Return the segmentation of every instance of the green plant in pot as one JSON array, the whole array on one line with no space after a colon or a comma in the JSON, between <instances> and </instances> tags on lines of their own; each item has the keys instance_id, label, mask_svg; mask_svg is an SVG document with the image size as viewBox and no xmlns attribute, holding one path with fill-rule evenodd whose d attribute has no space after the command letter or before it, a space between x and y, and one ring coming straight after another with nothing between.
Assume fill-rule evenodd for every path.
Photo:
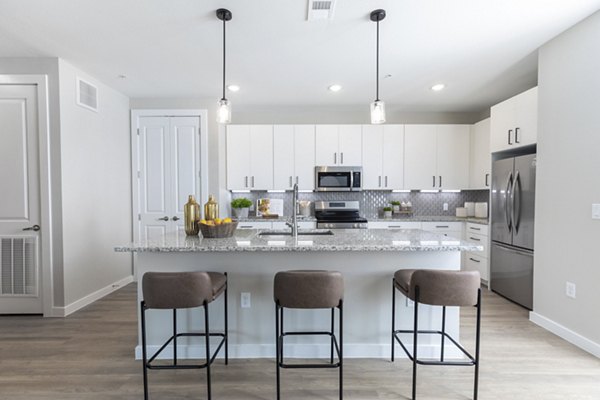
<instances>
[{"instance_id":1,"label":"green plant in pot","mask_svg":"<svg viewBox=\"0 0 600 400\"><path fill-rule=\"evenodd\" d=\"M383 210L384 218L392 218L392 207L384 207Z\"/></svg>"},{"instance_id":2,"label":"green plant in pot","mask_svg":"<svg viewBox=\"0 0 600 400\"><path fill-rule=\"evenodd\" d=\"M246 198L242 197L243 198L237 198L232 200L231 205L233 214L235 218L247 218L248 216L249 209L252 205L252 201Z\"/></svg>"},{"instance_id":3,"label":"green plant in pot","mask_svg":"<svg viewBox=\"0 0 600 400\"><path fill-rule=\"evenodd\" d=\"M391 205L394 212L398 212L400 211L401 203L400 201L391 201L390 204Z\"/></svg>"}]
</instances>

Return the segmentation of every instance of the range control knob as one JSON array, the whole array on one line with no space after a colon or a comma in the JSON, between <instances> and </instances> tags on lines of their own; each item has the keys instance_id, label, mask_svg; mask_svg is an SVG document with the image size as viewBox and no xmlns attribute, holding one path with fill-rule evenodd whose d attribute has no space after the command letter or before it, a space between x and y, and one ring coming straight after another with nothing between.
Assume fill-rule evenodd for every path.
<instances>
[{"instance_id":1,"label":"range control knob","mask_svg":"<svg viewBox=\"0 0 600 400\"><path fill-rule=\"evenodd\" d=\"M355 223L354 225L353 223L353 228L359 228L359 224Z\"/></svg>"}]
</instances>

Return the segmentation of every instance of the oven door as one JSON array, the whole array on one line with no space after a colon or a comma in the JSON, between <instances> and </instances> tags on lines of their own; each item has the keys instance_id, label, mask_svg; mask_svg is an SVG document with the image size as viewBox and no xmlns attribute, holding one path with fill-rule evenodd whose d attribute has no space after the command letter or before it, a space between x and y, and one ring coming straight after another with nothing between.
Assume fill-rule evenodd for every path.
<instances>
[{"instance_id":1,"label":"oven door","mask_svg":"<svg viewBox=\"0 0 600 400\"><path fill-rule=\"evenodd\" d=\"M316 186L315 191L351 191L353 184L353 176L352 171L348 170L342 171L336 171L329 169L326 167L317 167L315 178Z\"/></svg>"}]
</instances>

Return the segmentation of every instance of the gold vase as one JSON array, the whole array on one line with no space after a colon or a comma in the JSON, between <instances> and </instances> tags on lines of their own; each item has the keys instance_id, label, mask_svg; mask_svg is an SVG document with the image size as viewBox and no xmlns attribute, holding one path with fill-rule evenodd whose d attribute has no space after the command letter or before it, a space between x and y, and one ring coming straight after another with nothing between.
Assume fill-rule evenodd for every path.
<instances>
[{"instance_id":1,"label":"gold vase","mask_svg":"<svg viewBox=\"0 0 600 400\"><path fill-rule=\"evenodd\" d=\"M219 217L219 207L213 195L209 195L209 197L208 201L204 206L204 219L208 221L213 220L214 220Z\"/></svg>"},{"instance_id":2,"label":"gold vase","mask_svg":"<svg viewBox=\"0 0 600 400\"><path fill-rule=\"evenodd\" d=\"M199 232L198 220L200 219L200 206L196 201L194 195L189 195L188 202L184 206L184 217L185 231L187 235L193 236L197 236Z\"/></svg>"}]
</instances>

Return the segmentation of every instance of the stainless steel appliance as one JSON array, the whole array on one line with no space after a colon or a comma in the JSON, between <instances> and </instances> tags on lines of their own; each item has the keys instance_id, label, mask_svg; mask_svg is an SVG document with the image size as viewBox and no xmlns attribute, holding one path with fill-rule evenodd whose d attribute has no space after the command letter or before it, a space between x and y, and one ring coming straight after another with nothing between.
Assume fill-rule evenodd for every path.
<instances>
[{"instance_id":1,"label":"stainless steel appliance","mask_svg":"<svg viewBox=\"0 0 600 400\"><path fill-rule=\"evenodd\" d=\"M359 212L359 201L321 201L315 203L315 214L317 221L317 229L366 229L368 221L364 218L360 217Z\"/></svg>"},{"instance_id":2,"label":"stainless steel appliance","mask_svg":"<svg viewBox=\"0 0 600 400\"><path fill-rule=\"evenodd\" d=\"M493 291L529 309L533 307L533 275L535 195L536 154L531 154L498 160L493 163L492 174L491 257L491 287Z\"/></svg>"},{"instance_id":3,"label":"stainless steel appliance","mask_svg":"<svg viewBox=\"0 0 600 400\"><path fill-rule=\"evenodd\" d=\"M362 167L357 167L347 166L341 167L322 166L318 167L315 167L315 191L360 191L362 187Z\"/></svg>"}]
</instances>

